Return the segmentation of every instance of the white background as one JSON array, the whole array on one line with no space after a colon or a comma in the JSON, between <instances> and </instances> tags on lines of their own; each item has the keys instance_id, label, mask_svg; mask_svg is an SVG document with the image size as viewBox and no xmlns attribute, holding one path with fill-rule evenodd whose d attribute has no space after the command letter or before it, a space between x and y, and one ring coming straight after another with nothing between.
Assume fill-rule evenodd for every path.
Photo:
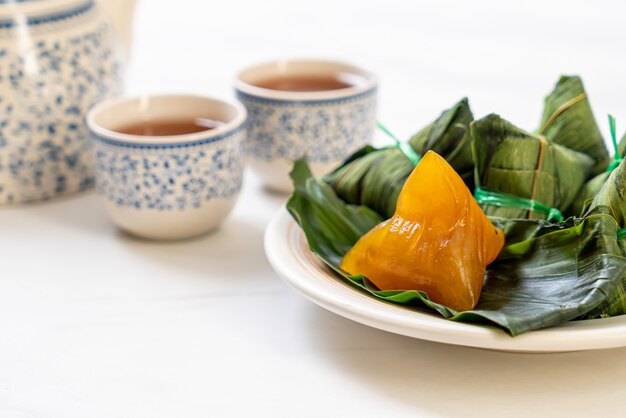
<instances>
[{"instance_id":1,"label":"white background","mask_svg":"<svg viewBox=\"0 0 626 418\"><path fill-rule=\"evenodd\" d=\"M237 208L219 232L199 239L178 243L152 243L131 238L116 231L91 193L46 204L0 210L0 417L322 417L327 416L384 417L623 416L626 393L626 349L549 355L506 354L418 341L368 328L323 311L292 291L277 278L263 257L262 232L271 215L282 206L285 198L265 193L250 172ZM461 97L468 95L477 118L493 111L529 130L538 127L543 97L562 73L582 75L601 128L607 133L606 112L615 114L620 132L626 129L626 3L615 1L441 1L240 1L143 0L138 9L133 59L128 76L128 93L187 92L230 97L232 77L239 68L263 60L290 57L324 57L352 61L376 72L381 80L379 118L402 138L412 134Z\"/></svg>"}]
</instances>

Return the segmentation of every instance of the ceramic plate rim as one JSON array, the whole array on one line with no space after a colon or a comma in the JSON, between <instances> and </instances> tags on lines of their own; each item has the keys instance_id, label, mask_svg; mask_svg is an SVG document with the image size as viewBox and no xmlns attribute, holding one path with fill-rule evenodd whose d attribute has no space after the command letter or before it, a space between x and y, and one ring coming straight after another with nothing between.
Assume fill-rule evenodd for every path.
<instances>
[{"instance_id":1,"label":"ceramic plate rim","mask_svg":"<svg viewBox=\"0 0 626 418\"><path fill-rule=\"evenodd\" d=\"M466 324L449 321L432 314L412 310L375 299L357 290L333 275L309 250L302 231L284 207L272 218L265 231L264 245L267 258L276 273L289 285L314 303L334 313L365 325L390 332L420 339L443 343L495 350L521 352L557 352L615 348L626 346L626 315L619 317L566 323L560 326L526 333L512 338L503 331L494 327Z\"/></svg>"}]
</instances>

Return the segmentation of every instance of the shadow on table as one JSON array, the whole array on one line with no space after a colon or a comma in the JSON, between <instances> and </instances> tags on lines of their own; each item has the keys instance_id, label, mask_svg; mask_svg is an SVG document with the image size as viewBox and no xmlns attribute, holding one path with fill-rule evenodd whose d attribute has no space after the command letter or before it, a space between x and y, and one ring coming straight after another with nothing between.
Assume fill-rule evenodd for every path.
<instances>
[{"instance_id":1,"label":"shadow on table","mask_svg":"<svg viewBox=\"0 0 626 418\"><path fill-rule=\"evenodd\" d=\"M191 273L236 279L242 276L258 274L259 270L271 269L264 255L263 242L264 227L248 220L237 218L229 218L219 229L203 236L181 241L154 241L138 238L119 231L119 239L128 250L139 256L144 257L152 263L158 263L184 270Z\"/></svg>"},{"instance_id":2,"label":"shadow on table","mask_svg":"<svg viewBox=\"0 0 626 418\"><path fill-rule=\"evenodd\" d=\"M177 241L151 241L132 236L118 231L120 242L135 255L145 258L147 262L162 264L164 268L174 271L182 270L187 280L191 275L200 276L202 280L213 281L221 285L227 282L237 283L247 279L258 282L258 278L274 276L270 266L266 259L263 244L264 229L272 215L284 204L286 197L282 195L274 195L261 192L259 182L256 177L247 174L244 187L233 211L218 229L208 234L192 239Z\"/></svg>"},{"instance_id":3,"label":"shadow on table","mask_svg":"<svg viewBox=\"0 0 626 418\"><path fill-rule=\"evenodd\" d=\"M599 416L603 412L623 410L622 400L626 389L624 383L626 376L626 349L618 349L556 354L519 354L490 351L428 342L389 333L364 326L310 305L309 325L312 345L329 361L372 391L373 395L390 397L423 412L454 417L529 416Z\"/></svg>"},{"instance_id":4,"label":"shadow on table","mask_svg":"<svg viewBox=\"0 0 626 418\"><path fill-rule=\"evenodd\" d=\"M14 210L26 211L30 210L37 211L37 216L42 217L47 217L65 228L82 231L91 234L101 234L105 231L109 230L111 225L103 206L99 203L95 194L92 190L81 193L77 193L58 197L49 200L22 205L14 206ZM42 211L43 207L46 211Z\"/></svg>"}]
</instances>

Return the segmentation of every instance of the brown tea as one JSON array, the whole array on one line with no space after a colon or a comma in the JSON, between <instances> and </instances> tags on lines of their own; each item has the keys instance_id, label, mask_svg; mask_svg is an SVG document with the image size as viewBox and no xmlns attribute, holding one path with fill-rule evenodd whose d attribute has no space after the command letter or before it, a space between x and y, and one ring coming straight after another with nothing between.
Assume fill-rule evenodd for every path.
<instances>
[{"instance_id":1,"label":"brown tea","mask_svg":"<svg viewBox=\"0 0 626 418\"><path fill-rule=\"evenodd\" d=\"M195 133L215 129L225 123L205 118L196 118L194 119L151 120L147 121L142 121L127 125L115 129L116 132L132 135L147 136L162 136L181 135Z\"/></svg>"},{"instance_id":2,"label":"brown tea","mask_svg":"<svg viewBox=\"0 0 626 418\"><path fill-rule=\"evenodd\" d=\"M262 88L274 90L303 92L333 90L348 88L354 85L336 76L308 75L292 75L290 76L280 76L258 81L255 85Z\"/></svg>"}]
</instances>

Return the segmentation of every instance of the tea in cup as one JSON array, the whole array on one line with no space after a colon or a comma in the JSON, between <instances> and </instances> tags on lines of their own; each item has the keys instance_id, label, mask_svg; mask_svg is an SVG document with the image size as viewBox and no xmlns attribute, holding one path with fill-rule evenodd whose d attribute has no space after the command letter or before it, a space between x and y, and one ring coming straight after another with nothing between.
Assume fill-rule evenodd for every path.
<instances>
[{"instance_id":1,"label":"tea in cup","mask_svg":"<svg viewBox=\"0 0 626 418\"><path fill-rule=\"evenodd\" d=\"M352 153L372 140L375 123L377 79L374 75L353 65L332 61L310 60L287 60L258 65L240 72L235 81L236 96L245 106L248 112L247 130L248 134L247 145L250 165L269 189L286 193L292 190L289 174L295 160L305 155L314 174L319 175L325 174L341 163Z\"/></svg>"},{"instance_id":2,"label":"tea in cup","mask_svg":"<svg viewBox=\"0 0 626 418\"><path fill-rule=\"evenodd\" d=\"M122 229L132 234L153 239L176 239L193 237L213 230L223 221L234 205L241 188L244 165L244 147L246 111L240 103L189 95L163 95L147 97L114 99L97 104L87 115L87 124L92 140L97 192L114 222Z\"/></svg>"}]
</instances>

